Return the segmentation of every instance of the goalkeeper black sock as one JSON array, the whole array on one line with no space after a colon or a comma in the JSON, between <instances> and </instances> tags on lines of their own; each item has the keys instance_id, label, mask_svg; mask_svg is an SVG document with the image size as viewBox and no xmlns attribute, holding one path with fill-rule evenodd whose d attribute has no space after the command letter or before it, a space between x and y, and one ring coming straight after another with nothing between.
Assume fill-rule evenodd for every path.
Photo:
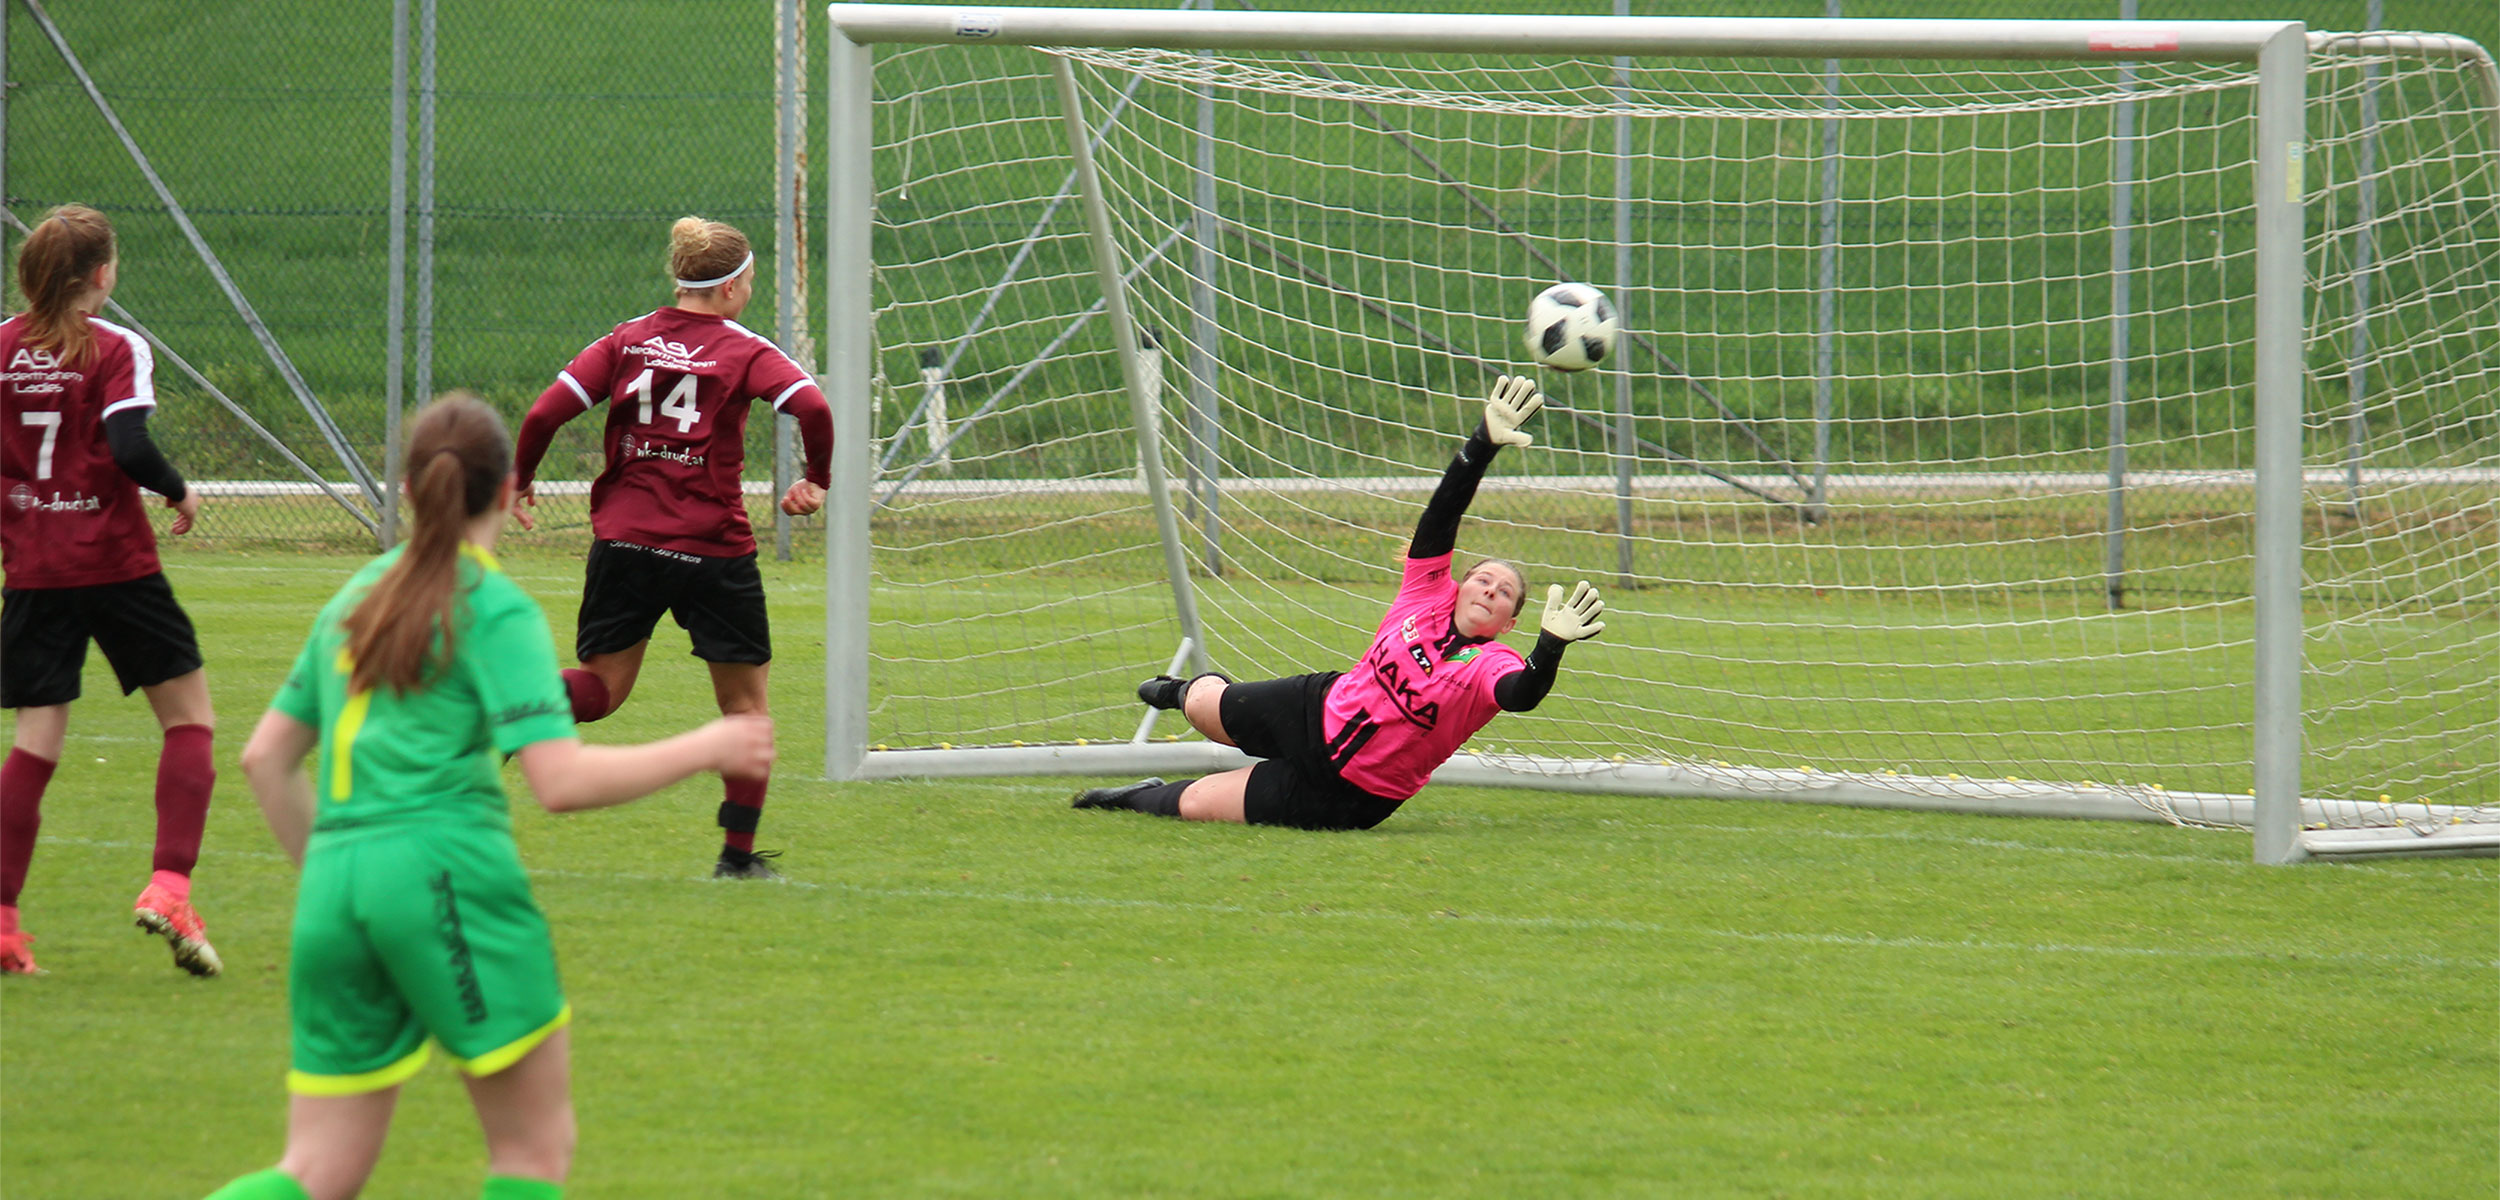
<instances>
[{"instance_id":1,"label":"goalkeeper black sock","mask_svg":"<svg viewBox=\"0 0 2500 1200\"><path fill-rule=\"evenodd\" d=\"M1180 816L1179 807L1181 794L1194 780L1182 780L1139 789L1126 797L1127 806L1137 812L1175 818Z\"/></svg>"}]
</instances>

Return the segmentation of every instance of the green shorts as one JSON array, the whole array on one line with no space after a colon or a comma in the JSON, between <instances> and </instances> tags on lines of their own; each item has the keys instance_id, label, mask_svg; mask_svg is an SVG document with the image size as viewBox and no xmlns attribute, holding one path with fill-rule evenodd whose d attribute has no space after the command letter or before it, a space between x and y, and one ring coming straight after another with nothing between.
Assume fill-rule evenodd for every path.
<instances>
[{"instance_id":1,"label":"green shorts","mask_svg":"<svg viewBox=\"0 0 2500 1200\"><path fill-rule=\"evenodd\" d=\"M511 1065L569 1020L547 923L532 897L511 836L501 829L445 825L316 834L307 852L293 931L290 994L293 1034L289 1090L306 1095L354 1095L395 1086L425 1062L429 1036L470 1075L491 1075Z\"/></svg>"}]
</instances>

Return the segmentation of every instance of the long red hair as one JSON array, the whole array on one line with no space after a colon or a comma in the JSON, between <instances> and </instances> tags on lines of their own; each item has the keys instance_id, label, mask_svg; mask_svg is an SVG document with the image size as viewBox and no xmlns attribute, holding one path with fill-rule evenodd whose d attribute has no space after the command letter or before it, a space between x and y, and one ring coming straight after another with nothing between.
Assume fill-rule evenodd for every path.
<instances>
[{"instance_id":1,"label":"long red hair","mask_svg":"<svg viewBox=\"0 0 2500 1200\"><path fill-rule=\"evenodd\" d=\"M87 291L96 271L115 260L117 249L113 228L104 214L83 205L69 204L52 209L30 232L21 249L17 265L18 284L29 305L22 315L25 325L24 343L34 348L51 351L65 364L81 364L94 350L94 331L75 304Z\"/></svg>"},{"instance_id":2,"label":"long red hair","mask_svg":"<svg viewBox=\"0 0 2500 1200\"><path fill-rule=\"evenodd\" d=\"M411 530L405 549L345 621L352 664L350 692L385 686L402 693L421 686L454 654L460 549L466 523L489 509L512 472L513 453L510 439L498 415L474 394L454 391L436 400L418 415L410 429L404 474L411 508Z\"/></svg>"}]
</instances>

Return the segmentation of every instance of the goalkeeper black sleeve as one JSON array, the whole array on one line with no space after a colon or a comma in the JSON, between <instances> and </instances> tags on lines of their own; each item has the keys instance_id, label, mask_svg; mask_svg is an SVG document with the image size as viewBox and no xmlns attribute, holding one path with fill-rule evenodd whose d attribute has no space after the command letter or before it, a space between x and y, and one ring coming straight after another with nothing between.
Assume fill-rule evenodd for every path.
<instances>
[{"instance_id":1,"label":"goalkeeper black sleeve","mask_svg":"<svg viewBox=\"0 0 2500 1200\"><path fill-rule=\"evenodd\" d=\"M1570 643L1554 634L1540 632L1537 644L1527 657L1525 669L1506 675L1495 683L1494 696L1499 706L1508 712L1524 712L1534 709L1550 691L1555 681L1562 654Z\"/></svg>"},{"instance_id":2,"label":"goalkeeper black sleeve","mask_svg":"<svg viewBox=\"0 0 2500 1200\"><path fill-rule=\"evenodd\" d=\"M1433 558L1453 552L1459 523L1471 503L1482 478L1499 447L1480 423L1451 462L1418 522L1409 552L1409 558Z\"/></svg>"},{"instance_id":3,"label":"goalkeeper black sleeve","mask_svg":"<svg viewBox=\"0 0 2500 1200\"><path fill-rule=\"evenodd\" d=\"M105 417L104 427L109 453L122 471L142 487L176 502L186 498L187 488L181 476L163 456L147 430L148 406L135 406Z\"/></svg>"}]
</instances>

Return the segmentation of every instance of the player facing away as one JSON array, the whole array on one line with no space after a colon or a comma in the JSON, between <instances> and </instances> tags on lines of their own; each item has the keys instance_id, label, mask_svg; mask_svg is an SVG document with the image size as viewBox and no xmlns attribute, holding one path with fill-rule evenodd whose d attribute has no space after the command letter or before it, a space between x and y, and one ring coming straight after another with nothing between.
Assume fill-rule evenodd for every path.
<instances>
[{"instance_id":1,"label":"player facing away","mask_svg":"<svg viewBox=\"0 0 2500 1200\"><path fill-rule=\"evenodd\" d=\"M488 1146L487 1200L546 1200L560 1195L577 1135L569 1088L569 1008L560 985L548 926L533 897L512 837L500 764L512 755L541 807L558 813L620 804L703 771L760 778L774 753L769 718L732 716L662 741L632 746L584 746L576 736L548 622L537 604L499 568L491 549L513 505L511 444L494 412L476 398L456 394L428 406L411 425L404 476L412 517L409 539L359 570L322 609L296 662L243 752L243 769L279 844L303 868L292 932L289 995L292 1030L288 1138L278 1166L236 1179L212 1195L222 1200L332 1200L359 1192L382 1150L400 1087L439 1045L463 1073Z\"/></svg>"},{"instance_id":2,"label":"player facing away","mask_svg":"<svg viewBox=\"0 0 2500 1200\"><path fill-rule=\"evenodd\" d=\"M576 652L582 667L563 672L575 721L596 721L621 707L633 688L658 619L665 611L689 634L693 654L707 663L721 713L767 714L771 641L764 592L741 487L746 420L753 398L797 419L805 457L804 475L779 501L783 513L809 515L823 505L833 436L830 408L809 373L768 340L735 323L753 295L753 255L743 234L728 225L687 216L671 227L670 266L676 282L675 304L621 324L580 352L538 399L522 425L517 456L521 524L529 529L533 476L557 428L586 412L606 404L605 465L590 493L593 536L577 623ZM717 818L724 835L714 877L773 878L777 873L753 847L768 780L727 780Z\"/></svg>"},{"instance_id":3,"label":"player facing away","mask_svg":"<svg viewBox=\"0 0 2500 1200\"><path fill-rule=\"evenodd\" d=\"M0 324L0 591L0 705L17 710L14 744L0 768L0 973L38 974L17 904L31 864L44 794L64 751L70 704L79 697L88 644L100 648L125 693L142 690L163 731L153 802L158 816L151 878L133 906L138 925L171 943L175 964L197 976L218 975L222 965L189 898L213 784L213 714L196 632L162 572L140 488L158 493L174 511L173 534L191 530L202 501L156 448L146 426L155 405L151 350L139 334L95 317L118 282L117 243L110 223L96 210L70 204L48 214L26 237L16 269L28 309Z\"/></svg>"},{"instance_id":4,"label":"player facing away","mask_svg":"<svg viewBox=\"0 0 2500 1200\"><path fill-rule=\"evenodd\" d=\"M1240 685L1214 673L1187 680L1161 675L1138 686L1139 698L1158 709L1180 709L1200 733L1265 761L1201 779L1167 783L1159 779L1078 793L1074 808L1125 809L1192 820L1242 822L1313 829L1366 829L1376 825L1422 788L1433 771L1498 713L1530 711L1551 691L1565 647L1601 633L1603 605L1595 589L1582 580L1566 599L1559 584L1548 590L1537 646L1525 658L1496 639L1514 627L1525 600L1526 583L1518 568L1502 560L1484 559L1454 581L1450 570L1458 526L1494 456L1505 445L1525 447L1533 438L1520 428L1545 402L1529 378L1504 376L1494 382L1480 427L1462 444L1416 524L1400 587L1367 652L1354 668Z\"/></svg>"}]
</instances>

